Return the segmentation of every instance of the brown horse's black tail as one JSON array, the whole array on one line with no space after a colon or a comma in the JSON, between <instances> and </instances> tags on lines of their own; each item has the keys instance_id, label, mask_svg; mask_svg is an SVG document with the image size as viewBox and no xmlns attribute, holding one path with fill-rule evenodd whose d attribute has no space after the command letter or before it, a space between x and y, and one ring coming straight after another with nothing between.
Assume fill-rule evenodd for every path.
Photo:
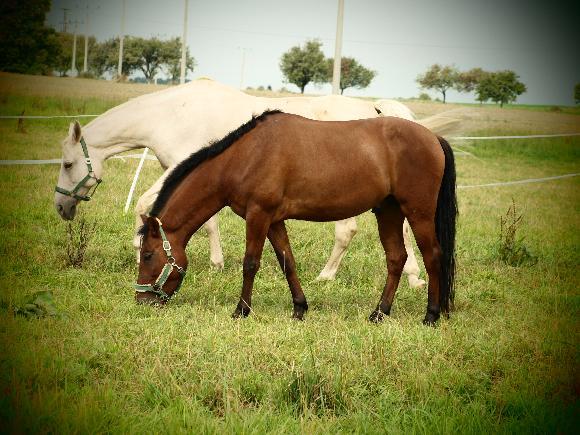
<instances>
[{"instance_id":1,"label":"brown horse's black tail","mask_svg":"<svg viewBox=\"0 0 580 435\"><path fill-rule=\"evenodd\" d=\"M454 301L455 257L456 218L458 213L456 195L456 177L454 157L453 152L448 142L441 137L438 137L445 156L445 168L439 192L435 220L436 232L442 253L440 262L441 266L440 273L440 305L441 309L444 313L448 313Z\"/></svg>"}]
</instances>

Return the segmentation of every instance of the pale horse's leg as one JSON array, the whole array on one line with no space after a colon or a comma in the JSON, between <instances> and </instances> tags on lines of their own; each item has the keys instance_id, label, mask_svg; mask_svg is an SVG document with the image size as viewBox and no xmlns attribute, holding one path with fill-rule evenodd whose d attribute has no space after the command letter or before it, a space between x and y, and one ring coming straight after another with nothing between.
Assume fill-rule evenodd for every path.
<instances>
[{"instance_id":1,"label":"pale horse's leg","mask_svg":"<svg viewBox=\"0 0 580 435\"><path fill-rule=\"evenodd\" d=\"M146 215L151 209L156 199L165 179L173 168L169 168L137 201L135 211L135 233L133 241L133 245L136 250L137 263L139 263L139 256L141 236L136 233L143 224L141 215ZM208 235L210 244L210 261L213 266L219 269L224 268L224 261L223 254L220 242L220 237L217 214L209 219L204 225L204 227Z\"/></svg>"},{"instance_id":2,"label":"pale horse's leg","mask_svg":"<svg viewBox=\"0 0 580 435\"><path fill-rule=\"evenodd\" d=\"M357 226L355 218L349 218L335 222L335 243L331 254L324 268L319 275L317 279L320 280L330 280L334 279L340 264L346 252L347 248L357 231Z\"/></svg>"},{"instance_id":3,"label":"pale horse's leg","mask_svg":"<svg viewBox=\"0 0 580 435\"><path fill-rule=\"evenodd\" d=\"M403 224L403 237L406 253L407 251L407 259L403 268L403 272L407 274L408 283L411 288L421 288L425 286L426 282L422 279L419 278L420 270L414 251L411 239L411 228L406 218Z\"/></svg>"},{"instance_id":4,"label":"pale horse's leg","mask_svg":"<svg viewBox=\"0 0 580 435\"><path fill-rule=\"evenodd\" d=\"M335 222L335 244L332 252L324 268L321 272L317 279L320 280L330 280L334 279L340 264L346 252L347 248L357 231L357 226L355 218L351 218ZM419 288L425 286L425 281L419 278L420 270L414 252L410 236L410 226L405 218L403 226L403 236L405 248L407 252L407 259L403 271L407 274L410 287L415 288Z\"/></svg>"}]
</instances>

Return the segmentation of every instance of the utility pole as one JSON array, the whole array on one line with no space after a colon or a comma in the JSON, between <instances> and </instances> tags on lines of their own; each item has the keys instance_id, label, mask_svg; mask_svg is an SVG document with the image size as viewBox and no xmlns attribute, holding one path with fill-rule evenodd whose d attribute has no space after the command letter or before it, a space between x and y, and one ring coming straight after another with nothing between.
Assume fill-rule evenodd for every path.
<instances>
[{"instance_id":1,"label":"utility pole","mask_svg":"<svg viewBox=\"0 0 580 435\"><path fill-rule=\"evenodd\" d=\"M245 69L245 61L246 51L249 49L242 47L238 47L238 49L240 49L242 53L241 67L240 76L240 90L243 90L244 75Z\"/></svg>"},{"instance_id":2,"label":"utility pole","mask_svg":"<svg viewBox=\"0 0 580 435\"><path fill-rule=\"evenodd\" d=\"M78 71L76 67L76 58L77 36L77 32L78 22L76 19L74 22L73 49L72 52L71 75L74 77L78 75Z\"/></svg>"},{"instance_id":3,"label":"utility pole","mask_svg":"<svg viewBox=\"0 0 580 435\"><path fill-rule=\"evenodd\" d=\"M87 73L88 59L88 49L89 27L89 5L87 2L86 11L85 33L84 48L84 56L83 69L83 73Z\"/></svg>"},{"instance_id":4,"label":"utility pole","mask_svg":"<svg viewBox=\"0 0 580 435\"><path fill-rule=\"evenodd\" d=\"M122 5L121 33L119 39L119 55L118 66L117 79L121 79L122 75L123 53L124 38L125 30L125 24L126 4L126 0L123 0Z\"/></svg>"},{"instance_id":5,"label":"utility pole","mask_svg":"<svg viewBox=\"0 0 580 435\"><path fill-rule=\"evenodd\" d=\"M184 14L184 24L181 45L181 62L180 81L180 85L185 83L187 55L187 37L188 15L188 0L184 0L185 5Z\"/></svg>"},{"instance_id":6,"label":"utility pole","mask_svg":"<svg viewBox=\"0 0 580 435\"><path fill-rule=\"evenodd\" d=\"M338 3L337 26L336 35L334 60L333 67L332 94L339 94L340 88L341 60L342 37L343 29L344 1L345 0L339 0Z\"/></svg>"}]
</instances>

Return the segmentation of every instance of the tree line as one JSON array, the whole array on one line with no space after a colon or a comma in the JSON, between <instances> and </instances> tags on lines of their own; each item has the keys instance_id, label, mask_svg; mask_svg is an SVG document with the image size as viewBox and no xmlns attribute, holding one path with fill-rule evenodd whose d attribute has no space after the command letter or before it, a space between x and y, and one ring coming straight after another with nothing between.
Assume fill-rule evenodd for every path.
<instances>
[{"instance_id":1,"label":"tree line","mask_svg":"<svg viewBox=\"0 0 580 435\"><path fill-rule=\"evenodd\" d=\"M57 32L43 23L50 8L50 0L28 0L24 2L16 0L4 0L0 5L0 70L28 74L42 74L49 75L55 72L62 76L71 70L73 53L73 33ZM141 72L148 82L152 82L159 72L164 72L174 82L178 81L180 75L181 53L181 41L178 37L167 40L161 40L157 38L144 38L128 36L124 38L122 75L126 77L135 72ZM116 37L99 43L92 35L88 40L88 75L97 77L117 71L119 51L119 41ZM84 59L84 37L78 37L76 47L76 64L73 69L78 70ZM193 71L196 60L186 51L186 71Z\"/></svg>"},{"instance_id":2,"label":"tree line","mask_svg":"<svg viewBox=\"0 0 580 435\"><path fill-rule=\"evenodd\" d=\"M526 85L519 81L519 76L513 71L507 70L492 72L485 71L481 68L473 68L467 71L460 71L454 66L434 64L424 73L418 76L416 80L419 85L424 89L432 89L441 93L443 102L446 103L446 94L448 90L453 89L459 92L475 92L477 101L483 103L490 100L496 103L499 103L501 108L505 104L516 101L517 97L527 90Z\"/></svg>"},{"instance_id":3,"label":"tree line","mask_svg":"<svg viewBox=\"0 0 580 435\"><path fill-rule=\"evenodd\" d=\"M173 83L178 83L180 75L181 53L181 40L177 37L166 40L161 40L157 38L145 38L128 36L124 38L123 51L122 76L127 77L136 72L141 72L147 82L152 83L159 72L165 73ZM119 38L112 38L102 42L97 42L93 39L89 44L88 57L89 71L92 76L100 77L107 73L113 74L118 70ZM62 56L58 71L63 75L70 68L72 55L71 51L72 43L72 34L60 34L63 41L62 48ZM186 71L193 71L196 61L186 49ZM79 61L79 56L77 52L77 64Z\"/></svg>"}]
</instances>

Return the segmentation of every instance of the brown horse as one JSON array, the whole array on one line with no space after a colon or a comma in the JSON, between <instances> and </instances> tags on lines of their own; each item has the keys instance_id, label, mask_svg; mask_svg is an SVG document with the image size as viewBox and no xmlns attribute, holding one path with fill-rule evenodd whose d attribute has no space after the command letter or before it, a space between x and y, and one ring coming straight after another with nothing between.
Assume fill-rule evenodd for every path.
<instances>
[{"instance_id":1,"label":"brown horse","mask_svg":"<svg viewBox=\"0 0 580 435\"><path fill-rule=\"evenodd\" d=\"M141 257L136 297L139 302L163 304L177 291L183 279L187 263L185 248L190 238L209 218L227 205L246 221L246 249L243 264L243 282L240 300L234 312L233 317L247 316L251 310L252 289L266 237L270 240L289 285L294 306L293 318L302 319L308 305L296 273L295 263L284 223L286 219L317 221L334 221L351 217L372 209L376 216L381 242L386 254L388 275L379 304L369 317L371 321L380 322L390 311L406 257L401 229L405 216L411 225L429 276L427 312L423 323L433 325L442 311L447 314L453 297L456 204L454 158L449 144L418 124L398 118L380 118L342 122L320 122L271 110L254 118L221 140L197 152L177 166L165 182L149 216L143 218Z\"/></svg>"}]
</instances>

